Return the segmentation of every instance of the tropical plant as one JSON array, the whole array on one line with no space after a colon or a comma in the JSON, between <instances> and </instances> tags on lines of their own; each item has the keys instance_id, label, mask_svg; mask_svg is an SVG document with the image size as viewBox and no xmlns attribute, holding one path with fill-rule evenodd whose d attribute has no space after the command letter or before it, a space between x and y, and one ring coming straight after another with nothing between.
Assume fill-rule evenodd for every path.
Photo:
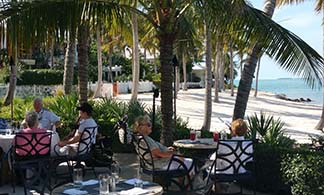
<instances>
[{"instance_id":1,"label":"tropical plant","mask_svg":"<svg viewBox=\"0 0 324 195\"><path fill-rule=\"evenodd\" d=\"M258 139L263 143L273 146L277 146L290 147L294 144L294 140L292 140L288 137L284 135L284 122L280 120L280 118L276 119L272 116L271 115L267 116L265 113L261 112L259 117L255 112L253 116L249 117L248 118L249 130L247 136L253 140Z\"/></svg>"}]
</instances>

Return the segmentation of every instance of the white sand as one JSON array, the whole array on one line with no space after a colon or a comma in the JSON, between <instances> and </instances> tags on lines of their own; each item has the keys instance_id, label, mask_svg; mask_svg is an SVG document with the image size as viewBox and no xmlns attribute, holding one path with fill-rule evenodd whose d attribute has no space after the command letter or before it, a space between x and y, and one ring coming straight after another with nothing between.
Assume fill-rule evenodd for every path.
<instances>
[{"instance_id":1,"label":"white sand","mask_svg":"<svg viewBox=\"0 0 324 195\"><path fill-rule=\"evenodd\" d=\"M285 122L285 127L287 135L301 143L310 141L309 135L314 136L324 135L320 130L313 130L320 118L322 106L309 103L292 102L276 98L275 95L267 92L258 92L257 98L253 97L254 92L251 92L245 116L250 116L256 113L259 115L261 111L280 119ZM178 97L176 102L177 104L177 116L181 116L183 120L188 120L188 126L196 129L200 129L203 123L204 117L204 95L205 89L191 89L187 91L179 91ZM230 122L234 110L235 98L230 95L230 91L229 90L225 92L219 93L219 97L220 103L213 103L212 110L212 116L211 131L220 130L224 128L224 124L217 118L219 117ZM146 93L144 94L139 94L138 100L146 104L151 106L153 101L153 93ZM119 94L117 99L124 100L129 100L132 94ZM160 105L160 97L156 99L156 105ZM212 94L214 98L214 92Z\"/></svg>"}]
</instances>

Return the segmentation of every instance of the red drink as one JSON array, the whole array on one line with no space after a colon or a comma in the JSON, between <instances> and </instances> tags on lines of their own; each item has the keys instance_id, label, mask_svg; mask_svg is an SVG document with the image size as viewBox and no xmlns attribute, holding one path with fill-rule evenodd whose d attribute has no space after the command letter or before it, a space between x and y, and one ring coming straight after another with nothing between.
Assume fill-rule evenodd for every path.
<instances>
[{"instance_id":1,"label":"red drink","mask_svg":"<svg viewBox=\"0 0 324 195\"><path fill-rule=\"evenodd\" d=\"M219 133L218 132L214 132L213 135L214 142L217 142L219 139Z\"/></svg>"},{"instance_id":2,"label":"red drink","mask_svg":"<svg viewBox=\"0 0 324 195\"><path fill-rule=\"evenodd\" d=\"M190 140L194 141L196 137L196 135L195 131L190 131Z\"/></svg>"}]
</instances>

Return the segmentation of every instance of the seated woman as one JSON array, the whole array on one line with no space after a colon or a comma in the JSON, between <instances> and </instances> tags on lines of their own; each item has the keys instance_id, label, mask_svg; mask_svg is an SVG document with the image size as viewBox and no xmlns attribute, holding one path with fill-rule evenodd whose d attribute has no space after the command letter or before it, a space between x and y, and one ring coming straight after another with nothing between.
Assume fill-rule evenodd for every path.
<instances>
[{"instance_id":1,"label":"seated woman","mask_svg":"<svg viewBox=\"0 0 324 195\"><path fill-rule=\"evenodd\" d=\"M247 132L248 128L247 124L245 123L243 119L235 119L231 124L231 132L232 138L229 140L245 140L244 136ZM229 142L224 141L223 145L221 140L218 150L219 151L225 154L229 154L229 155L225 157L229 160L230 160L234 161L236 157L233 153L232 149L235 149L237 145L234 145L238 143L229 141ZM247 154L249 154L253 152L253 148L251 142L242 142L242 147L244 151L244 153L240 154L242 152L240 148L239 147L237 151L236 149L236 154L239 155L241 161L246 161L244 160L248 158ZM229 166L229 162L219 159L217 161L217 169L221 169ZM230 168L223 171L222 172L222 173L227 174L232 174L234 170L231 166ZM211 155L210 159L215 161L216 156L216 152ZM243 173L247 171L242 167L239 167L239 173ZM235 166L238 166L239 162L237 160Z\"/></svg>"},{"instance_id":2,"label":"seated woman","mask_svg":"<svg viewBox=\"0 0 324 195\"><path fill-rule=\"evenodd\" d=\"M46 129L44 129L38 128L39 123L38 120L38 116L36 112L35 111L27 112L27 113L25 117L27 128L24 129L19 132L22 133L42 133L46 132ZM14 143L12 144L20 145L27 144L27 140L25 139L31 140L31 135L27 135L23 137L18 137L14 139ZM22 149L17 148L15 153L21 156L27 155L27 151L29 151L32 149L32 145L27 145ZM48 144L50 141L50 137L39 137L43 135L38 135L40 136L36 138L39 139L40 143L44 144ZM38 145L34 148L41 151L38 152L41 154L46 154L48 151L48 149L41 150L44 147L43 145ZM31 153L32 155L36 153L36 151L31 151Z\"/></svg>"},{"instance_id":3,"label":"seated woman","mask_svg":"<svg viewBox=\"0 0 324 195\"><path fill-rule=\"evenodd\" d=\"M151 151L152 156L154 159L154 164L155 168L162 169L167 169L170 160L174 153L174 148L172 147L167 147L149 137L149 135L152 131L152 127L149 116L145 115L146 116L141 116L137 118L133 126L133 131L138 134L143 135L143 136L147 143ZM192 166L193 162L193 160L189 158L182 158L181 160L183 161L186 167L190 170ZM179 165L179 163L175 162L173 162L170 167L170 169L176 169Z\"/></svg>"},{"instance_id":4,"label":"seated woman","mask_svg":"<svg viewBox=\"0 0 324 195\"><path fill-rule=\"evenodd\" d=\"M92 113L93 109L91 105L89 103L85 102L80 105L77 109L78 110L79 110L79 125L77 130L71 135L67 137L62 139L58 144L59 147L55 147L55 152L59 155L65 155L74 156L76 155L78 151L77 152L80 143L78 142L84 137L81 137L81 136L85 129L90 128L95 128L93 132L91 132L95 135L90 135L84 134L82 135L87 136L96 137L97 133L97 125L95 121L92 117ZM85 151L86 145L82 144L79 149L81 151ZM91 144L95 144L96 139L94 139Z\"/></svg>"}]
</instances>

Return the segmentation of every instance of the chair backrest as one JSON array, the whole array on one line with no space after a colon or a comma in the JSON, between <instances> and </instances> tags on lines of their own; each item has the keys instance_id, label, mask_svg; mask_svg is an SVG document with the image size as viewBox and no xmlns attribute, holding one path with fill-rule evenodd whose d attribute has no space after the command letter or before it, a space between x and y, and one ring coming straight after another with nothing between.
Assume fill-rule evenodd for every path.
<instances>
[{"instance_id":1,"label":"chair backrest","mask_svg":"<svg viewBox=\"0 0 324 195\"><path fill-rule=\"evenodd\" d=\"M137 134L133 134L132 137L133 137L132 140L135 147L135 150L139 158L141 167L144 169L152 171L154 171L154 162L150 147L149 146L143 135Z\"/></svg>"},{"instance_id":2,"label":"chair backrest","mask_svg":"<svg viewBox=\"0 0 324 195\"><path fill-rule=\"evenodd\" d=\"M81 135L78 146L77 155L88 154L90 153L91 149L93 144L95 144L96 138L96 132L98 127L96 126L94 127L89 127L85 128L81 134Z\"/></svg>"},{"instance_id":3,"label":"chair backrest","mask_svg":"<svg viewBox=\"0 0 324 195\"><path fill-rule=\"evenodd\" d=\"M251 140L220 140L217 147L216 152L216 157L212 165L211 170L214 174L241 174L246 173L247 169L247 163L251 161L253 161L253 141Z\"/></svg>"},{"instance_id":4,"label":"chair backrest","mask_svg":"<svg viewBox=\"0 0 324 195\"><path fill-rule=\"evenodd\" d=\"M42 157L46 157L50 156L51 142L51 137L52 133L50 132L43 132L31 133L19 132L15 134L14 143L14 158L18 160L30 159Z\"/></svg>"}]
</instances>

